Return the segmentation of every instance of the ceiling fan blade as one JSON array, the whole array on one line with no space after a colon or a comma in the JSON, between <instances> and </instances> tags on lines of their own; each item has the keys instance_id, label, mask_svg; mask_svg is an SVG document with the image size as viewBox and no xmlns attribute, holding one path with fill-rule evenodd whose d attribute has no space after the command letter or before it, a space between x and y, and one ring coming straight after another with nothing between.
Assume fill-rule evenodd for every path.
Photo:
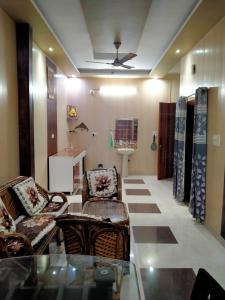
<instances>
[{"instance_id":1,"label":"ceiling fan blade","mask_svg":"<svg viewBox=\"0 0 225 300\"><path fill-rule=\"evenodd\" d=\"M123 67L127 69L131 69L135 67L131 66L130 66L122 64L121 67Z\"/></svg>"},{"instance_id":2,"label":"ceiling fan blade","mask_svg":"<svg viewBox=\"0 0 225 300\"><path fill-rule=\"evenodd\" d=\"M137 54L132 53L128 53L128 54L124 56L124 57L119 60L121 64L122 63L123 63L137 56Z\"/></svg>"},{"instance_id":3,"label":"ceiling fan blade","mask_svg":"<svg viewBox=\"0 0 225 300\"><path fill-rule=\"evenodd\" d=\"M89 61L84 61L90 63L104 64L112 65L112 63L101 62Z\"/></svg>"}]
</instances>

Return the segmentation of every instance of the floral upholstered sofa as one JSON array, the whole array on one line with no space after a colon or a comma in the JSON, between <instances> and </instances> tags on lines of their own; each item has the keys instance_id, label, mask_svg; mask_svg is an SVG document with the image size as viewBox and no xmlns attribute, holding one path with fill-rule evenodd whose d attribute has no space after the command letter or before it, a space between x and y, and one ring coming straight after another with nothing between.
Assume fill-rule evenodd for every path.
<instances>
[{"instance_id":1,"label":"floral upholstered sofa","mask_svg":"<svg viewBox=\"0 0 225 300\"><path fill-rule=\"evenodd\" d=\"M2 185L0 188L0 258L2 257L17 256L31 254L42 254L48 251L48 246L52 239L58 232L58 228L56 225L55 218L65 212L68 206L67 197L62 193L50 193L36 183L35 183L33 178L29 177L20 176Z\"/></svg>"},{"instance_id":2,"label":"floral upholstered sofa","mask_svg":"<svg viewBox=\"0 0 225 300\"><path fill-rule=\"evenodd\" d=\"M82 200L82 204L83 206L86 201L92 200L97 198L100 199L107 199L105 198L112 199L122 201L122 195L121 186L122 186L121 182L121 178L115 167L111 168L106 168L108 169L102 168L96 169L85 172L85 175L83 179Z\"/></svg>"}]
</instances>

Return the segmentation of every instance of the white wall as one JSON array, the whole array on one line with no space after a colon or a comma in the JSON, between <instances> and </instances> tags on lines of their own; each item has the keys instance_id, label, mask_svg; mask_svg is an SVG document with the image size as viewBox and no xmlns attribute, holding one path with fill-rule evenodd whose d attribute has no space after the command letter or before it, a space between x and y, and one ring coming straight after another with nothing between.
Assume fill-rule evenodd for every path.
<instances>
[{"instance_id":1,"label":"white wall","mask_svg":"<svg viewBox=\"0 0 225 300\"><path fill-rule=\"evenodd\" d=\"M223 18L215 27L211 29L207 35L181 60L181 75L180 94L185 96L194 93L196 88L200 86L205 86L210 88L208 114L207 159L207 171L206 204L206 226L218 237L220 236L222 215L223 203L224 177L225 149L225 128L224 124L225 114L225 18ZM213 145L212 140L213 134L219 134L221 139L221 145L217 146ZM191 69L193 64L196 64L196 75L192 74Z\"/></svg>"},{"instance_id":2,"label":"white wall","mask_svg":"<svg viewBox=\"0 0 225 300\"><path fill-rule=\"evenodd\" d=\"M130 155L129 170L129 174L156 174L157 158L157 152L150 151L150 145L152 141L152 132L158 130L158 116L159 102L169 102L171 94L171 81L167 80L135 79L89 78L77 78L73 79L69 79L67 83L68 89L68 103L77 106L78 112L78 121L68 121L71 130L81 122L83 122L89 127L89 132L83 131L70 134L70 140L74 147L81 146L87 150L87 154L85 168L88 170L96 167L98 163L103 163L104 166L110 166L115 165L121 172L121 162L122 158L115 149L111 150L106 147L110 129L115 127L115 119L120 118L138 118L138 147L134 154ZM134 86L137 90L137 94L132 96L104 96L100 94L98 90L102 85L115 85ZM96 90L94 95L90 95L90 90ZM98 133L94 138L91 134L91 132Z\"/></svg>"},{"instance_id":3,"label":"white wall","mask_svg":"<svg viewBox=\"0 0 225 300\"><path fill-rule=\"evenodd\" d=\"M46 57L44 53L35 45L33 45L33 90L34 112L34 134L35 168L35 180L43 187L47 188L48 172L47 142L47 101L46 66ZM56 79L57 107L57 144L58 150L60 150L68 145L67 137L67 133L66 108L67 100L65 84L65 78L61 77ZM58 74L63 74L58 70L57 70Z\"/></svg>"}]
</instances>

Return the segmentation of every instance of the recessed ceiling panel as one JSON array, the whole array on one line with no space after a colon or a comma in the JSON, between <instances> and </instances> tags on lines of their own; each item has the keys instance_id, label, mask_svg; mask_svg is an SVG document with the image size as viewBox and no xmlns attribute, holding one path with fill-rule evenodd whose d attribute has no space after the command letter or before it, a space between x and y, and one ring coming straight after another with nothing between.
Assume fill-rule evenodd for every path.
<instances>
[{"instance_id":1,"label":"recessed ceiling panel","mask_svg":"<svg viewBox=\"0 0 225 300\"><path fill-rule=\"evenodd\" d=\"M66 51L80 72L85 72L91 69L96 73L105 71L114 72L111 64L116 57L116 50L113 44L114 40L118 38L122 43L119 49L119 59L129 53L133 53L138 55L127 62L128 65L135 67L130 70L124 71L132 73L136 70L138 74L142 69L144 73L153 68L169 45L169 44L200 0L32 0L41 12L47 22L63 45Z\"/></svg>"},{"instance_id":2,"label":"recessed ceiling panel","mask_svg":"<svg viewBox=\"0 0 225 300\"><path fill-rule=\"evenodd\" d=\"M108 53L112 52L113 42L119 39L122 43L120 51L127 53L130 52L136 52L138 47L139 41L143 31L146 19L148 15L151 1L147 0L108 0L81 0L81 4L94 52L97 53Z\"/></svg>"}]
</instances>

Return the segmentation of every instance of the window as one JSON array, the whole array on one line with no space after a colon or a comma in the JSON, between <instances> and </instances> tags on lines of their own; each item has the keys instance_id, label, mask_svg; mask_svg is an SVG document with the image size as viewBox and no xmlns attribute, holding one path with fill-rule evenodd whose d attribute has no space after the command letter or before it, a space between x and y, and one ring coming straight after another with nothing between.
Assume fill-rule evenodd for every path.
<instances>
[{"instance_id":1,"label":"window","mask_svg":"<svg viewBox=\"0 0 225 300\"><path fill-rule=\"evenodd\" d=\"M115 142L115 147L125 147L123 146L135 148L137 147L137 139L138 123L138 119L117 119L115 122L115 138L114 136Z\"/></svg>"}]
</instances>

